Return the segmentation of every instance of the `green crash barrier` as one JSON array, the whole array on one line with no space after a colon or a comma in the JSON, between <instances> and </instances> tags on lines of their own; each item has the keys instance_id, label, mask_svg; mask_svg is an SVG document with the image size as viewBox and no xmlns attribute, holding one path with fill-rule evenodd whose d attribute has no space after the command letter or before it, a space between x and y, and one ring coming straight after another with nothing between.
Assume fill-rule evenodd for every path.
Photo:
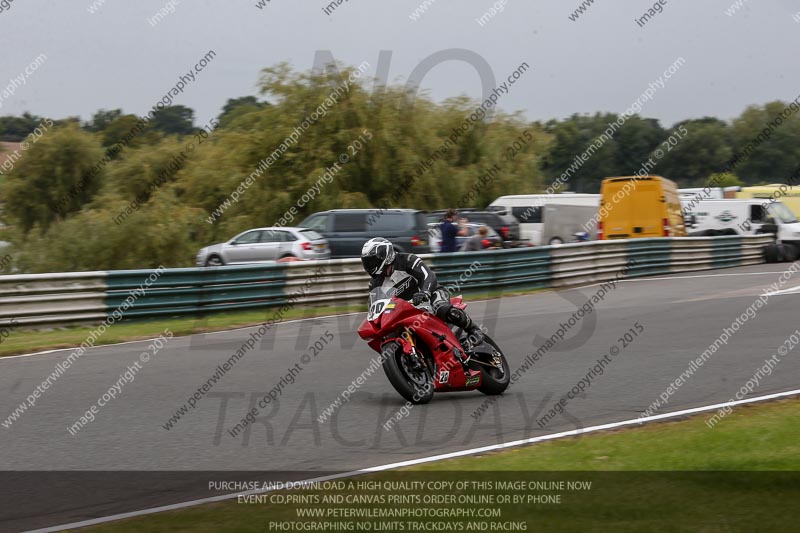
<instances>
[{"instance_id":1,"label":"green crash barrier","mask_svg":"<svg viewBox=\"0 0 800 533\"><path fill-rule=\"evenodd\" d=\"M762 262L760 250L772 237L654 238L608 241L463 253L437 254L424 257L442 283L455 294L499 293L542 288L573 286L616 279L623 273L628 278L657 275ZM320 305L334 302L366 300L367 278L356 259L294 264L275 264L154 270L110 271L106 273L105 305L107 314L111 314L128 300L130 304L122 318L198 315L214 311L275 307L297 302L301 305ZM298 290L303 290L302 298L296 298Z\"/></svg>"},{"instance_id":2,"label":"green crash barrier","mask_svg":"<svg viewBox=\"0 0 800 533\"><path fill-rule=\"evenodd\" d=\"M433 255L428 261L436 273L440 283L450 288L452 292L467 294L477 292L530 289L535 288L545 288L551 286L551 247L545 247L483 251L479 252L444 254Z\"/></svg>"},{"instance_id":3,"label":"green crash barrier","mask_svg":"<svg viewBox=\"0 0 800 533\"><path fill-rule=\"evenodd\" d=\"M105 304L109 314L129 303L123 317L179 316L203 314L212 311L243 309L262 307L280 306L287 302L286 285L286 268L279 264L204 268L191 268L152 270L108 271L106 281L107 286Z\"/></svg>"},{"instance_id":4,"label":"green crash barrier","mask_svg":"<svg viewBox=\"0 0 800 533\"><path fill-rule=\"evenodd\" d=\"M713 247L711 254L713 268L722 268L738 266L742 263L742 238L738 236L715 237L712 243Z\"/></svg>"},{"instance_id":5,"label":"green crash barrier","mask_svg":"<svg viewBox=\"0 0 800 533\"><path fill-rule=\"evenodd\" d=\"M627 256L630 267L626 277L637 277L668 274L672 271L672 239L666 238L646 238L644 239L633 239L626 241L627 252Z\"/></svg>"}]
</instances>

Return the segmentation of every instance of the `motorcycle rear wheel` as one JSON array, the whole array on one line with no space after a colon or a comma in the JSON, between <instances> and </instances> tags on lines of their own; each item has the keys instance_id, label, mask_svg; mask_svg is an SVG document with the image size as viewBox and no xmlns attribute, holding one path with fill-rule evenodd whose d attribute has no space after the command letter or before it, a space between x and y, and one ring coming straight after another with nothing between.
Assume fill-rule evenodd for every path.
<instances>
[{"instance_id":1,"label":"motorcycle rear wheel","mask_svg":"<svg viewBox=\"0 0 800 533\"><path fill-rule=\"evenodd\" d=\"M426 365L420 369L414 369L411 357L403 352L399 343L391 342L384 345L382 349L383 369L390 382L397 392L405 399L415 405L424 404L430 402L434 394L434 380ZM424 358L424 353L419 355Z\"/></svg>"}]
</instances>

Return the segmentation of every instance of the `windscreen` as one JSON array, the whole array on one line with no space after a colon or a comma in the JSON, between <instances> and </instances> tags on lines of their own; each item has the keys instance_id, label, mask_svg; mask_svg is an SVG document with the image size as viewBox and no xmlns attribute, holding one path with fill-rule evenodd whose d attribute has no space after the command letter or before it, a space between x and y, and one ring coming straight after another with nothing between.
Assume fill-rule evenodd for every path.
<instances>
[{"instance_id":1,"label":"windscreen","mask_svg":"<svg viewBox=\"0 0 800 533\"><path fill-rule=\"evenodd\" d=\"M367 320L372 321L379 317L386 307L391 301L391 294L382 286L371 289L369 297Z\"/></svg>"},{"instance_id":2,"label":"windscreen","mask_svg":"<svg viewBox=\"0 0 800 533\"><path fill-rule=\"evenodd\" d=\"M301 230L301 234L306 238L309 240L318 240L323 239L322 235L321 235L315 231L310 229L304 229L306 230Z\"/></svg>"},{"instance_id":3,"label":"windscreen","mask_svg":"<svg viewBox=\"0 0 800 533\"><path fill-rule=\"evenodd\" d=\"M768 211L778 222L786 224L791 223L797 222L797 218L791 210L779 201L768 206Z\"/></svg>"}]
</instances>

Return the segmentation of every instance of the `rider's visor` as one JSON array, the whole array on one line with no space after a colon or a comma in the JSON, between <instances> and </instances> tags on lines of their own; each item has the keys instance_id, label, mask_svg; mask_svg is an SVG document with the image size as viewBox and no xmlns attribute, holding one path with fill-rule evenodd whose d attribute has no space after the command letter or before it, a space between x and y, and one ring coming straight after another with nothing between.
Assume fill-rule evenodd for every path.
<instances>
[{"instance_id":1,"label":"rider's visor","mask_svg":"<svg viewBox=\"0 0 800 533\"><path fill-rule=\"evenodd\" d=\"M382 269L384 261L375 255L369 255L361 258L363 266L366 271L372 275L377 275L381 273L380 270Z\"/></svg>"}]
</instances>

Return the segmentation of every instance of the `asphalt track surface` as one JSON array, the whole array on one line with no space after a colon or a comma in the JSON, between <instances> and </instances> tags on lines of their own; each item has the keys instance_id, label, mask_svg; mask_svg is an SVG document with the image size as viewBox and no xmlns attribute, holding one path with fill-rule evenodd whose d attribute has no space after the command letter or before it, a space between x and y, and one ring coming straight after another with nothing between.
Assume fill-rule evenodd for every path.
<instances>
[{"instance_id":1,"label":"asphalt track surface","mask_svg":"<svg viewBox=\"0 0 800 533\"><path fill-rule=\"evenodd\" d=\"M229 478L219 471L253 471L306 478L333 471L347 471L637 417L779 277L788 263L699 272L621 282L587 315L477 419L471 415L487 398L478 392L438 394L429 405L416 407L389 432L382 426L405 404L378 369L332 417L322 424L316 418L365 370L375 355L354 333L364 314L289 322L277 326L168 431L163 426L176 411L247 339L253 328L171 339L91 422L73 437L67 428L108 390L149 345L148 341L94 348L82 357L10 428L0 427L1 531L16 531L67 523L220 494L208 491L207 480ZM795 273L755 316L749 320L653 415L728 401L799 326L798 308L800 273ZM470 303L468 311L484 324L505 351L513 372L534 348L534 339L549 337L601 287L587 287ZM0 416L2 420L71 352L63 351L0 360ZM260 411L261 419L234 438L227 433L327 331L335 338L284 389L278 400ZM535 423L614 346L621 350L585 392L569 402L566 411L541 428ZM798 389L800 366L800 346L781 359L780 366L757 387L752 396ZM638 322L644 331L625 349L618 340Z\"/></svg>"}]
</instances>

